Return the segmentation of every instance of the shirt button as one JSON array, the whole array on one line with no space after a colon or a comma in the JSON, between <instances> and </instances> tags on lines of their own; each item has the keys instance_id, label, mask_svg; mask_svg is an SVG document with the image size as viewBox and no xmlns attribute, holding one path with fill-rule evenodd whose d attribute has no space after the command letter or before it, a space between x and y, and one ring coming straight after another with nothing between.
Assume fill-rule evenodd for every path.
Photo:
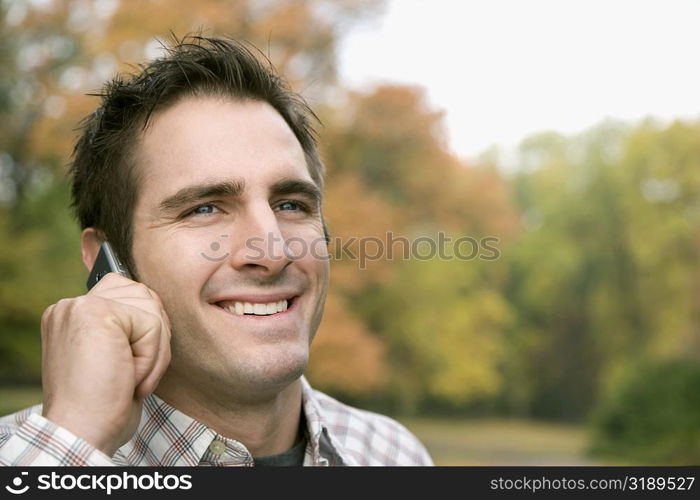
<instances>
[{"instance_id":1,"label":"shirt button","mask_svg":"<svg viewBox=\"0 0 700 500\"><path fill-rule=\"evenodd\" d=\"M223 454L226 448L226 444L220 441L215 440L210 443L209 448L210 452L215 455L219 456Z\"/></svg>"}]
</instances>

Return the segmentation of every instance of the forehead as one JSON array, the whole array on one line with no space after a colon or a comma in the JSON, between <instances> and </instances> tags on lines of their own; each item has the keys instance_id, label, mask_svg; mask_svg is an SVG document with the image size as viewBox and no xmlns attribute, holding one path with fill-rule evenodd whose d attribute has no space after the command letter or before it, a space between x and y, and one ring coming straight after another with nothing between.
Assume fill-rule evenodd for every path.
<instances>
[{"instance_id":1,"label":"forehead","mask_svg":"<svg viewBox=\"0 0 700 500\"><path fill-rule=\"evenodd\" d=\"M283 177L295 177L311 180L304 153L293 132L279 113L269 103L258 101L239 101L216 97L190 97L182 100L166 109L154 114L137 147L136 160L140 183L140 199L164 196L189 185L204 181L211 182L236 178L244 180L247 187L254 188L271 184Z\"/></svg>"}]
</instances>

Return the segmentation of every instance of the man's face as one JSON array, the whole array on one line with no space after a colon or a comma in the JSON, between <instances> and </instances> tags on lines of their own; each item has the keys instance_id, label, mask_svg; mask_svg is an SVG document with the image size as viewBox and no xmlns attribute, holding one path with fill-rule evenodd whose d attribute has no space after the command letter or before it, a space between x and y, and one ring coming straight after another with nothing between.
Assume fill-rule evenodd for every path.
<instances>
[{"instance_id":1,"label":"man's face","mask_svg":"<svg viewBox=\"0 0 700 500\"><path fill-rule=\"evenodd\" d=\"M136 154L140 190L134 213L133 255L139 279L159 294L172 324L172 360L167 376L183 384L209 387L226 384L244 392L272 390L296 379L306 367L309 345L320 321L329 278L329 268L321 218L320 195L308 171L303 150L285 120L268 103L191 96L156 114L143 136Z\"/></svg>"}]
</instances>

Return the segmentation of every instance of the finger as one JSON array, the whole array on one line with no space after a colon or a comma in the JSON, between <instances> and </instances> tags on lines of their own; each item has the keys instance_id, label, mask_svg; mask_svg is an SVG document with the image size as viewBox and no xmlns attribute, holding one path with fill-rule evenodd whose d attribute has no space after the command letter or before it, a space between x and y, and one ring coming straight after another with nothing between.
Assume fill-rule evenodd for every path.
<instances>
[{"instance_id":1,"label":"finger","mask_svg":"<svg viewBox=\"0 0 700 500\"><path fill-rule=\"evenodd\" d=\"M113 272L109 272L96 283L87 293L88 295L92 294L93 295L99 294L101 291L118 286L122 286L136 283L135 281L120 274Z\"/></svg>"},{"instance_id":2,"label":"finger","mask_svg":"<svg viewBox=\"0 0 700 500\"><path fill-rule=\"evenodd\" d=\"M170 334L171 323L167 314L160 303L150 298L136 297L117 297L110 299L116 302L138 308L143 310L143 311L160 317L163 323L164 329Z\"/></svg>"},{"instance_id":3,"label":"finger","mask_svg":"<svg viewBox=\"0 0 700 500\"><path fill-rule=\"evenodd\" d=\"M135 368L135 382L137 386L151 372L157 360L160 347L160 337L165 324L160 314L145 311L131 304L121 303L118 310L113 314L109 315L109 319L115 323L116 328L124 334L131 350Z\"/></svg>"},{"instance_id":4,"label":"finger","mask_svg":"<svg viewBox=\"0 0 700 500\"><path fill-rule=\"evenodd\" d=\"M167 328L168 337L172 336L172 324L169 318L169 316L163 307L161 305L162 316Z\"/></svg>"},{"instance_id":5,"label":"finger","mask_svg":"<svg viewBox=\"0 0 700 500\"><path fill-rule=\"evenodd\" d=\"M141 309L142 311L160 316L163 311L161 307L157 302L150 298L129 296L114 296L107 299L118 304L122 304Z\"/></svg>"},{"instance_id":6,"label":"finger","mask_svg":"<svg viewBox=\"0 0 700 500\"><path fill-rule=\"evenodd\" d=\"M104 298L109 298L128 297L132 296L137 297L146 297L155 300L162 308L163 304L162 301L157 293L142 283L130 281L129 283L125 283L112 287L106 288L100 291L98 295Z\"/></svg>"},{"instance_id":7,"label":"finger","mask_svg":"<svg viewBox=\"0 0 700 500\"><path fill-rule=\"evenodd\" d=\"M171 333L169 328L164 325L163 329L161 332L157 359L152 369L146 376L142 382L137 385L136 390L136 396L145 397L153 392L157 386L160 379L166 370L171 360L171 352L170 347Z\"/></svg>"},{"instance_id":8,"label":"finger","mask_svg":"<svg viewBox=\"0 0 700 500\"><path fill-rule=\"evenodd\" d=\"M151 371L142 382L137 385L135 393L139 397L145 397L154 392L157 387L160 380L170 364L171 358L171 350L170 345L171 333L169 328L161 331L158 357Z\"/></svg>"},{"instance_id":9,"label":"finger","mask_svg":"<svg viewBox=\"0 0 700 500\"><path fill-rule=\"evenodd\" d=\"M41 328L42 334L46 331L48 324L51 319L54 310L56 306L56 304L51 304L53 305L48 306L42 315L41 320Z\"/></svg>"},{"instance_id":10,"label":"finger","mask_svg":"<svg viewBox=\"0 0 700 500\"><path fill-rule=\"evenodd\" d=\"M158 362L161 340L161 336L163 336L163 322L153 314L147 313L141 311L134 314L134 318L141 323L142 332L133 336L130 340L130 345L134 363L135 389L149 376Z\"/></svg>"},{"instance_id":11,"label":"finger","mask_svg":"<svg viewBox=\"0 0 700 500\"><path fill-rule=\"evenodd\" d=\"M155 293L142 283L136 282L129 280L125 282L120 280L121 281L115 283L111 286L106 285L102 288L93 293L94 288L89 293L105 298L109 298L120 295L125 296L134 296L150 298L154 298Z\"/></svg>"}]
</instances>

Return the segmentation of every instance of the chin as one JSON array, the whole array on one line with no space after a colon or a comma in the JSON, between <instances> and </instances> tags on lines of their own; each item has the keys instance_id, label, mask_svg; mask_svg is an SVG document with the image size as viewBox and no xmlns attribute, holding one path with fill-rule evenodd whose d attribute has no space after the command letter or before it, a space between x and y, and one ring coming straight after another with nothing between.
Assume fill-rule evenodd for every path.
<instances>
[{"instance_id":1,"label":"chin","mask_svg":"<svg viewBox=\"0 0 700 500\"><path fill-rule=\"evenodd\" d=\"M266 389L273 390L279 390L299 379L306 369L308 362L308 348L302 348L293 351L288 349L282 352L256 352L244 360L240 360L229 366L230 382L241 384L255 390L265 391Z\"/></svg>"},{"instance_id":2,"label":"chin","mask_svg":"<svg viewBox=\"0 0 700 500\"><path fill-rule=\"evenodd\" d=\"M181 384L199 392L216 393L228 393L230 397L245 398L273 395L299 379L306 369L309 357L309 331L305 328L298 328L293 335L286 335L272 339L243 334L232 335L223 328L212 328L213 331L223 332L218 338L212 334L207 340L199 338L199 342L186 342L195 336L173 335L171 370Z\"/></svg>"}]
</instances>

